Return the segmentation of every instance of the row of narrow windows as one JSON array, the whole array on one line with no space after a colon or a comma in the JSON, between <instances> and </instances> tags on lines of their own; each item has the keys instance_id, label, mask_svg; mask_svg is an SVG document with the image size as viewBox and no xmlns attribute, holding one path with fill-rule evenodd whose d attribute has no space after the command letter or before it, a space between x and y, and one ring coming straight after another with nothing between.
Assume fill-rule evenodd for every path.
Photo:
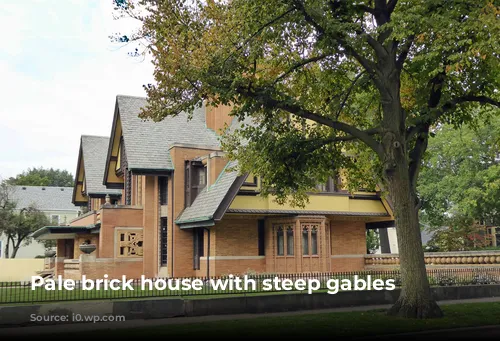
<instances>
[{"instance_id":1,"label":"row of narrow windows","mask_svg":"<svg viewBox=\"0 0 500 341\"><path fill-rule=\"evenodd\" d=\"M291 256L295 255L295 247L294 230L293 226L289 226L285 228L282 226L278 226L276 230L277 254L279 256ZM307 225L302 227L302 231L301 235L302 239L302 255L309 256L318 255L318 231L317 227L313 226L313 227Z\"/></svg>"}]
</instances>

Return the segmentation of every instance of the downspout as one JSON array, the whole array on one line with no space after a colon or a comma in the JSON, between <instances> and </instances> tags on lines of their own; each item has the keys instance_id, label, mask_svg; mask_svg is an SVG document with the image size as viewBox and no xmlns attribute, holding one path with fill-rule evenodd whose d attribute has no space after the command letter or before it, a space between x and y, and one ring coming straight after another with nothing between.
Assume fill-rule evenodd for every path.
<instances>
[{"instance_id":1,"label":"downspout","mask_svg":"<svg viewBox=\"0 0 500 341\"><path fill-rule=\"evenodd\" d=\"M207 231L207 279L209 279L210 275L210 229L206 227L203 228Z\"/></svg>"}]
</instances>

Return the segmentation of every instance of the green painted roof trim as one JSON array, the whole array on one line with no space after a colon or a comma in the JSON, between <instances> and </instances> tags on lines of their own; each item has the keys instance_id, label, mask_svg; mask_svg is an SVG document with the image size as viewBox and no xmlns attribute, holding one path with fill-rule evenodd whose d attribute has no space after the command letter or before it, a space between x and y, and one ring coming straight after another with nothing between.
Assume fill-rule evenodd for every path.
<instances>
[{"instance_id":1,"label":"green painted roof trim","mask_svg":"<svg viewBox=\"0 0 500 341\"><path fill-rule=\"evenodd\" d=\"M204 220L204 221L189 223L185 224L180 226L180 229L188 229L200 227L210 227L215 225L215 222L212 220Z\"/></svg>"},{"instance_id":2,"label":"green painted roof trim","mask_svg":"<svg viewBox=\"0 0 500 341\"><path fill-rule=\"evenodd\" d=\"M36 238L46 234L55 233L68 233L87 232L97 227L94 225L88 225L86 226L45 226L33 232L32 237L36 239Z\"/></svg>"},{"instance_id":3,"label":"green painted roof trim","mask_svg":"<svg viewBox=\"0 0 500 341\"><path fill-rule=\"evenodd\" d=\"M179 225L190 223L197 222L205 221L213 219L213 216L204 216L202 217L198 217L190 219L184 220L176 220L175 223Z\"/></svg>"}]
</instances>

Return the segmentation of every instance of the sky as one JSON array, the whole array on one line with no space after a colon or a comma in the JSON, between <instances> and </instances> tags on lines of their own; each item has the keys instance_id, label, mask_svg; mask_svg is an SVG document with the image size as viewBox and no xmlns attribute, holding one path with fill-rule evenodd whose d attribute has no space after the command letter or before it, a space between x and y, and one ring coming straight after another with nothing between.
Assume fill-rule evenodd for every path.
<instances>
[{"instance_id":1,"label":"sky","mask_svg":"<svg viewBox=\"0 0 500 341\"><path fill-rule=\"evenodd\" d=\"M109 40L109 35L118 32L128 32L139 24L130 19L114 19L112 0L2 0L0 7L0 29L2 33L0 52L0 179L5 179L33 167L53 168L66 170L75 175L79 145L81 135L110 136L116 94L145 96L143 85L153 82L153 68L151 62L138 60L127 56L132 46L116 46Z\"/></svg>"}]
</instances>

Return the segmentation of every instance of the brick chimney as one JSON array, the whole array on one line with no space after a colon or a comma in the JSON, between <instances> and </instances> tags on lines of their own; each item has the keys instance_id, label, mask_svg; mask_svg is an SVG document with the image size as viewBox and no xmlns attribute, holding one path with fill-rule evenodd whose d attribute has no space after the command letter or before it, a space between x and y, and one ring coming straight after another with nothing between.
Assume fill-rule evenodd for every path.
<instances>
[{"instance_id":1,"label":"brick chimney","mask_svg":"<svg viewBox=\"0 0 500 341\"><path fill-rule=\"evenodd\" d=\"M206 165L207 171L207 186L213 185L226 165L228 161L224 156L224 152L212 152L204 158L202 162Z\"/></svg>"},{"instance_id":2,"label":"brick chimney","mask_svg":"<svg viewBox=\"0 0 500 341\"><path fill-rule=\"evenodd\" d=\"M228 106L222 105L215 107L207 105L205 109L206 121L207 128L214 130L216 134L220 135L225 126L225 124L230 125L234 117L229 116L233 106Z\"/></svg>"}]
</instances>

